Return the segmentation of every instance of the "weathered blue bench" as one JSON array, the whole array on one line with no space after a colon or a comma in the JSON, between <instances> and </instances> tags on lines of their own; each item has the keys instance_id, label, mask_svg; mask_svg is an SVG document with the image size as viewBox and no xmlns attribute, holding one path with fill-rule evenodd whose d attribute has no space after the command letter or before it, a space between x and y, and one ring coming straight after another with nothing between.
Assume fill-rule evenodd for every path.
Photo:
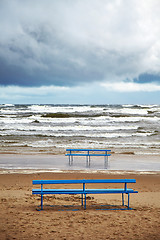
<instances>
[{"instance_id":1,"label":"weathered blue bench","mask_svg":"<svg viewBox=\"0 0 160 240\"><path fill-rule=\"evenodd\" d=\"M128 209L132 209L129 207L129 203L130 193L138 193L138 191L136 191L130 188L127 188L127 183L136 183L136 179L85 179L81 180L33 180L33 185L41 185L41 189L34 189L32 190L32 194L37 194L41 195L41 210L43 210L43 195L48 194L80 194L81 196L81 205L85 207L83 208L86 209L86 196L89 194L122 194L122 206L128 207L126 208ZM86 184L99 184L102 183L109 183L107 184L116 183L120 183L124 184L124 188L116 188L112 189L108 188L103 189L91 188L86 188ZM53 184L51 185L58 184L62 185L65 184L82 184L81 188L74 189L70 188L60 189L44 189L43 186L45 184ZM127 205L124 205L124 194L128 194L128 201Z\"/></svg>"},{"instance_id":2,"label":"weathered blue bench","mask_svg":"<svg viewBox=\"0 0 160 240\"><path fill-rule=\"evenodd\" d=\"M105 165L109 164L108 163L108 156L112 155L107 152L111 152L111 150L101 149L67 149L65 150L69 153L65 153L67 154L65 155L69 157L69 165L72 165L73 163L73 156L86 156L86 165L89 166L90 166L90 157L93 156L104 156Z\"/></svg>"}]
</instances>

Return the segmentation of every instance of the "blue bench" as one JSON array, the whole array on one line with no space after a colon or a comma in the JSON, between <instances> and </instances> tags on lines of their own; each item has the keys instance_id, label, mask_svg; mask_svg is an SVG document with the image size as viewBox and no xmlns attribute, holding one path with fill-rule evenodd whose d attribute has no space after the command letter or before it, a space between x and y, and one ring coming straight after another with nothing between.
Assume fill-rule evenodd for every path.
<instances>
[{"instance_id":1,"label":"blue bench","mask_svg":"<svg viewBox=\"0 0 160 240\"><path fill-rule=\"evenodd\" d=\"M80 194L81 196L81 205L85 207L83 208L86 209L86 196L89 194L122 194L122 206L127 206L127 209L132 209L129 207L129 203L130 193L138 193L138 191L136 191L130 188L127 188L127 183L136 183L136 179L85 179L82 180L33 180L33 185L40 185L42 186L38 189L34 189L32 190L32 194L37 194L41 195L41 210L43 210L43 195L48 194ZM124 184L123 188L116 188L112 189L108 188L101 189L95 188L86 188L86 184L99 184L102 183L109 183L107 184L115 183L119 183ZM68 184L81 184L81 187L74 189L70 188L58 189L44 189L43 186L45 184L50 184L54 185L61 184L59 185ZM128 201L127 205L124 205L124 194L128 194Z\"/></svg>"},{"instance_id":2,"label":"blue bench","mask_svg":"<svg viewBox=\"0 0 160 240\"><path fill-rule=\"evenodd\" d=\"M90 157L93 156L104 156L105 166L108 165L108 156L112 155L107 152L111 152L111 150L101 149L67 149L65 150L69 153L65 153L67 154L65 155L69 157L69 165L72 165L73 163L73 156L86 156L86 165L89 166L90 166Z\"/></svg>"}]
</instances>

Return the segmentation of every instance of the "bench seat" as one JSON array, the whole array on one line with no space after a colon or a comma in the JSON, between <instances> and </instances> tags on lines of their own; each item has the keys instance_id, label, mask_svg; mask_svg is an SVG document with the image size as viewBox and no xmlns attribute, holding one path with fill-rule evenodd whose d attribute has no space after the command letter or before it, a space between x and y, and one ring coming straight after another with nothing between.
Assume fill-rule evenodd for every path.
<instances>
[{"instance_id":1,"label":"bench seat","mask_svg":"<svg viewBox=\"0 0 160 240\"><path fill-rule=\"evenodd\" d=\"M42 189L34 189L32 190L32 194L97 194L118 193L137 193L137 191L132 190L134 189L130 189L124 190L123 188L121 189L85 189L85 191L82 190L84 189L43 189L43 191L40 190Z\"/></svg>"},{"instance_id":2,"label":"bench seat","mask_svg":"<svg viewBox=\"0 0 160 240\"><path fill-rule=\"evenodd\" d=\"M87 194L106 194L104 193L109 194L114 193L112 194L117 193L135 193L137 192L132 189L123 190L125 189L86 189L85 192Z\"/></svg>"},{"instance_id":3,"label":"bench seat","mask_svg":"<svg viewBox=\"0 0 160 240\"><path fill-rule=\"evenodd\" d=\"M43 189L43 191L40 190L42 189L33 189L32 192L32 194L84 194L83 190L81 189Z\"/></svg>"}]
</instances>

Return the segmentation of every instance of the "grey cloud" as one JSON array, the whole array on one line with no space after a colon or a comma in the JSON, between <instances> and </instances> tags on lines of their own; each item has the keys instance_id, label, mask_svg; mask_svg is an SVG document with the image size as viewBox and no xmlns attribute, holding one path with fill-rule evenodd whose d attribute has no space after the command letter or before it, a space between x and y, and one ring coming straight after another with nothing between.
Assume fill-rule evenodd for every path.
<instances>
[{"instance_id":1,"label":"grey cloud","mask_svg":"<svg viewBox=\"0 0 160 240\"><path fill-rule=\"evenodd\" d=\"M134 79L134 81L138 83L142 83L155 82L160 83L160 75L156 75L144 73L145 74L140 74L138 78Z\"/></svg>"},{"instance_id":2,"label":"grey cloud","mask_svg":"<svg viewBox=\"0 0 160 240\"><path fill-rule=\"evenodd\" d=\"M90 1L48 1L50 0L42 1L22 1L16 0L14 1L2 1L0 4L0 28L2 33L0 39L0 85L7 85L35 86L46 85L51 85L68 86L80 84L84 82L105 81L121 81L127 79L144 82L138 76L146 73L158 76L160 75L159 62L160 53L157 41L160 36L160 31L155 24L160 23L159 15L157 10L160 6L156 1L138 2L140 1L114 1L110 2L105 0L101 1L96 0ZM149 21L147 13L150 13ZM158 77L155 81L159 81Z\"/></svg>"}]
</instances>

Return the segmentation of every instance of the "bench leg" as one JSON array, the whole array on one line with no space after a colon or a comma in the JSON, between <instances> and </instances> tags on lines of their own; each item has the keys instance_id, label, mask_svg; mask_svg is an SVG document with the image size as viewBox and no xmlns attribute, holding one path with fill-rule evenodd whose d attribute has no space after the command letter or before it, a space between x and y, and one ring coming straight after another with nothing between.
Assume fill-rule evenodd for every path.
<instances>
[{"instance_id":1,"label":"bench leg","mask_svg":"<svg viewBox=\"0 0 160 240\"><path fill-rule=\"evenodd\" d=\"M85 196L85 203L84 208L86 211L86 194L84 194Z\"/></svg>"},{"instance_id":2,"label":"bench leg","mask_svg":"<svg viewBox=\"0 0 160 240\"><path fill-rule=\"evenodd\" d=\"M81 201L83 207L83 194L81 194L81 198L82 202Z\"/></svg>"},{"instance_id":3,"label":"bench leg","mask_svg":"<svg viewBox=\"0 0 160 240\"><path fill-rule=\"evenodd\" d=\"M86 156L86 167L88 167L88 156Z\"/></svg>"},{"instance_id":4,"label":"bench leg","mask_svg":"<svg viewBox=\"0 0 160 240\"><path fill-rule=\"evenodd\" d=\"M71 165L73 165L73 156L71 156Z\"/></svg>"},{"instance_id":5,"label":"bench leg","mask_svg":"<svg viewBox=\"0 0 160 240\"><path fill-rule=\"evenodd\" d=\"M69 157L69 167L71 165L70 156Z\"/></svg>"},{"instance_id":6,"label":"bench leg","mask_svg":"<svg viewBox=\"0 0 160 240\"><path fill-rule=\"evenodd\" d=\"M43 194L41 194L41 210L43 210Z\"/></svg>"},{"instance_id":7,"label":"bench leg","mask_svg":"<svg viewBox=\"0 0 160 240\"><path fill-rule=\"evenodd\" d=\"M90 156L86 156L86 167L90 167Z\"/></svg>"},{"instance_id":8,"label":"bench leg","mask_svg":"<svg viewBox=\"0 0 160 240\"><path fill-rule=\"evenodd\" d=\"M89 168L90 166L90 155L89 157Z\"/></svg>"},{"instance_id":9,"label":"bench leg","mask_svg":"<svg viewBox=\"0 0 160 240\"><path fill-rule=\"evenodd\" d=\"M128 208L129 210L129 205L130 195L128 192Z\"/></svg>"},{"instance_id":10,"label":"bench leg","mask_svg":"<svg viewBox=\"0 0 160 240\"><path fill-rule=\"evenodd\" d=\"M69 166L73 165L73 156L70 156L69 154Z\"/></svg>"},{"instance_id":11,"label":"bench leg","mask_svg":"<svg viewBox=\"0 0 160 240\"><path fill-rule=\"evenodd\" d=\"M124 206L124 194L122 192L122 206Z\"/></svg>"},{"instance_id":12,"label":"bench leg","mask_svg":"<svg viewBox=\"0 0 160 240\"><path fill-rule=\"evenodd\" d=\"M108 167L108 156L104 156L104 168L107 169Z\"/></svg>"}]
</instances>

